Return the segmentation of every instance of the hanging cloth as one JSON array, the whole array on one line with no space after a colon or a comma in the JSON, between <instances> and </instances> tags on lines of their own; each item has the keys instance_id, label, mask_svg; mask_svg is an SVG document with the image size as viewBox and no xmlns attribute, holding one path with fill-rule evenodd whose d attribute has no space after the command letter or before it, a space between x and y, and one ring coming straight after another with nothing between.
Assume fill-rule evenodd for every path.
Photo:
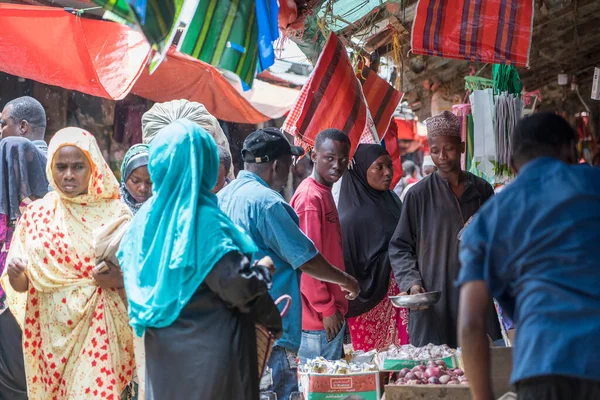
<instances>
[{"instance_id":1,"label":"hanging cloth","mask_svg":"<svg viewBox=\"0 0 600 400\"><path fill-rule=\"evenodd\" d=\"M492 186L494 182L496 163L497 165L496 139L494 125L494 118L495 114L493 89L486 89L484 90L476 90L470 96L470 101L473 113L474 127L474 153L473 157L474 163L474 167L479 171L478 175L487 180Z\"/></svg>"}]
</instances>

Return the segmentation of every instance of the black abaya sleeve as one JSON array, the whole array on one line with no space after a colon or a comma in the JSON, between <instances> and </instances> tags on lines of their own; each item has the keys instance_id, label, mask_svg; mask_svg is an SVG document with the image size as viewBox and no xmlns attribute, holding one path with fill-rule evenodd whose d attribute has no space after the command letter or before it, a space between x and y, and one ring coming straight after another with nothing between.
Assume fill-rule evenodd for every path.
<instances>
[{"instance_id":1,"label":"black abaya sleeve","mask_svg":"<svg viewBox=\"0 0 600 400\"><path fill-rule=\"evenodd\" d=\"M416 232L416 199L409 191L403 205L403 210L398 224L389 245L389 257L393 273L401 291L406 292L414 285L419 285L423 287L423 283L419 269L416 248L417 237Z\"/></svg>"},{"instance_id":2,"label":"black abaya sleeve","mask_svg":"<svg viewBox=\"0 0 600 400\"><path fill-rule=\"evenodd\" d=\"M204 281L211 291L215 293L222 300L228 305L235 308L244 313L248 313L254 301L261 296L268 293L267 287L264 281L255 276L245 277L241 272L248 268L250 262L247 257L237 252L230 252L223 257L213 268Z\"/></svg>"}]
</instances>

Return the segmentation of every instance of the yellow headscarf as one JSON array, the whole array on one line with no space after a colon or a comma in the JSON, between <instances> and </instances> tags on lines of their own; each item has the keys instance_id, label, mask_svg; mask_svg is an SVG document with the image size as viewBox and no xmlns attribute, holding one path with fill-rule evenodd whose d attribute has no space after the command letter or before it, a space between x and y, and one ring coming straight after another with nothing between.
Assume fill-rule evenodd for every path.
<instances>
[{"instance_id":1,"label":"yellow headscarf","mask_svg":"<svg viewBox=\"0 0 600 400\"><path fill-rule=\"evenodd\" d=\"M86 399L94 397L118 397L131 379L134 369L132 331L128 324L127 310L118 290L101 290L90 274L97 262L92 242L92 232L105 224L131 212L119 199L119 184L104 160L95 139L90 133L78 128L67 128L58 132L50 143L48 156L47 173L50 184L57 189L29 206L19 221L7 259L20 258L26 260L29 289L25 294L13 291L5 272L1 281L6 292L9 306L23 330L23 341L29 400L48 399L54 396L65 399ZM78 147L89 160L92 170L87 194L72 198L66 197L58 188L52 174L52 162L57 151L66 146Z\"/></svg>"}]
</instances>

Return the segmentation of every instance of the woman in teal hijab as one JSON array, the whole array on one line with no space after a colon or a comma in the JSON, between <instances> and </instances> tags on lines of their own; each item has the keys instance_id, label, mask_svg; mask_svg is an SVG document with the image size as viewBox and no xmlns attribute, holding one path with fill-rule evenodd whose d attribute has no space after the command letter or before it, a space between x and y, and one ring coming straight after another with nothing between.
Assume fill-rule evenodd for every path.
<instances>
[{"instance_id":1,"label":"woman in teal hijab","mask_svg":"<svg viewBox=\"0 0 600 400\"><path fill-rule=\"evenodd\" d=\"M259 386L256 353L255 323L259 322L276 332L282 330L277 308L268 295L270 277L266 268L259 266L250 267L249 260L256 247L249 236L229 220L218 207L216 196L210 192L217 182L219 163L217 147L211 135L198 125L187 120L178 120L163 128L150 145L148 170L154 185L153 195L138 211L122 241L118 256L123 273L129 306L130 323L139 337L145 332L146 368L146 396L147 400L173 398L199 398L258 399Z\"/></svg>"}]
</instances>

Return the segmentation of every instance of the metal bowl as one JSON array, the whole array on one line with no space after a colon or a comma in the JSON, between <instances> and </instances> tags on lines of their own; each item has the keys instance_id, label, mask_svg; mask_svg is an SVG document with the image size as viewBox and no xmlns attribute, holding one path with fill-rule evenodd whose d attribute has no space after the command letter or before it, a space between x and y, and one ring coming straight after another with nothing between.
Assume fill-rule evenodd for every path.
<instances>
[{"instance_id":1,"label":"metal bowl","mask_svg":"<svg viewBox=\"0 0 600 400\"><path fill-rule=\"evenodd\" d=\"M441 296L441 291L436 291L432 292L428 292L414 295L388 296L393 305L398 308L415 308L429 306L436 304L440 300Z\"/></svg>"}]
</instances>

